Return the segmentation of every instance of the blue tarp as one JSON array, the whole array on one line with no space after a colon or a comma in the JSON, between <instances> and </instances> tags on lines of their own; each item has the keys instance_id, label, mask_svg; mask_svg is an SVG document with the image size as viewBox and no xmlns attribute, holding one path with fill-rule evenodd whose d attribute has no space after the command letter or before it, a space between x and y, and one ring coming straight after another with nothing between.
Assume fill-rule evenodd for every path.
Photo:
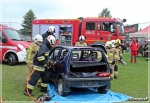
<instances>
[{"instance_id":1,"label":"blue tarp","mask_svg":"<svg viewBox=\"0 0 150 103\"><path fill-rule=\"evenodd\" d=\"M50 95L52 95L50 96L55 95L52 99L52 100L48 102L43 102L46 103L56 103L54 102L63 103L106 103L121 102L125 101L130 98L132 97L123 94L117 93L115 93L109 90L108 91L106 94L99 94L96 90L92 88L86 89L77 89L69 94L68 96L64 97L60 96L57 92L57 89L55 85L53 84L49 84L48 88L49 92Z\"/></svg>"}]
</instances>

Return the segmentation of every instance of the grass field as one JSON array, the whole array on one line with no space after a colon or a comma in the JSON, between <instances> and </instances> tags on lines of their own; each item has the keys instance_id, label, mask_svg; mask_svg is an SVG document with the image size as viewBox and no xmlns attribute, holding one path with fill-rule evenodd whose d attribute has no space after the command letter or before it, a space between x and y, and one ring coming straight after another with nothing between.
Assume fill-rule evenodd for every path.
<instances>
[{"instance_id":1,"label":"grass field","mask_svg":"<svg viewBox=\"0 0 150 103\"><path fill-rule=\"evenodd\" d=\"M130 58L128 53L127 55L127 53L123 55L124 59L128 64L129 65L125 66L121 64L119 64L119 76L117 80L115 79L111 81L112 85L111 86L111 91L124 94L137 98L144 98L148 96L148 62L144 60L146 59L143 57L138 57L137 60L138 60L136 64L134 63L129 63ZM3 101L30 101L32 100L28 97L23 95L23 92L25 87L25 83L27 72L27 67L25 63L19 64L18 64L15 66L8 66L6 63L2 64L2 95ZM35 95L36 98L39 94L41 94L38 88L35 88L33 92Z\"/></svg>"}]
</instances>

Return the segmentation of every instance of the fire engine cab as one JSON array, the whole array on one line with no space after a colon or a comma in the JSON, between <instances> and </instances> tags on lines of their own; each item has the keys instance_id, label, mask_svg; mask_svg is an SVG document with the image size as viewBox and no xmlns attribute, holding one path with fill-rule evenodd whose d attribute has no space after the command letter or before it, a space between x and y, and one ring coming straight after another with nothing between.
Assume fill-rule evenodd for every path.
<instances>
[{"instance_id":1,"label":"fire engine cab","mask_svg":"<svg viewBox=\"0 0 150 103\"><path fill-rule=\"evenodd\" d=\"M86 38L85 42L90 46L94 47L98 47L103 49L105 52L105 46L104 48L105 42L107 42L109 40L113 40L120 39L122 43L122 45L124 45L125 39L124 28L123 23L126 22L126 19L121 20L121 19L116 18L112 18L102 17L103 18L95 17L87 17L85 18L81 17L77 19L36 19L32 21L32 34L31 38L35 36L37 34L41 34L41 35L47 31L49 26L53 25L55 28L55 35L58 41L58 44L61 45L67 45L65 46L75 45L75 44L78 40L80 35L84 35Z\"/></svg>"},{"instance_id":2,"label":"fire engine cab","mask_svg":"<svg viewBox=\"0 0 150 103\"><path fill-rule=\"evenodd\" d=\"M25 41L23 41L16 30L10 27L4 25L0 25L0 55L1 53L0 60L1 62L6 61L7 61L9 65L13 65L17 63L18 62L25 62L26 58L26 49L28 48L29 44L29 42Z\"/></svg>"}]
</instances>

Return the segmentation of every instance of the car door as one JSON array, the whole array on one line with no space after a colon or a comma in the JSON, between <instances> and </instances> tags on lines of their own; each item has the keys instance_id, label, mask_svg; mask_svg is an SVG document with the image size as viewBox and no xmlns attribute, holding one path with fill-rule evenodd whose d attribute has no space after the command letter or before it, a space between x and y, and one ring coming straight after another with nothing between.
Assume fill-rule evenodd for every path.
<instances>
[{"instance_id":1,"label":"car door","mask_svg":"<svg viewBox=\"0 0 150 103\"><path fill-rule=\"evenodd\" d=\"M56 77L57 79L58 73L58 64L60 56L60 51L63 49L61 47L57 47L55 48L54 48L50 54L50 55L49 59L55 63L54 67L51 68L50 72L51 76L51 80L54 81L55 81Z\"/></svg>"},{"instance_id":2,"label":"car door","mask_svg":"<svg viewBox=\"0 0 150 103\"><path fill-rule=\"evenodd\" d=\"M7 42L6 44L7 40L6 38L1 31L0 32L0 55L1 53L0 61L3 61L3 57L5 53L8 49L7 46L8 48L7 44ZM4 39L5 37L6 41L6 42L3 42L2 43L2 39Z\"/></svg>"}]
</instances>

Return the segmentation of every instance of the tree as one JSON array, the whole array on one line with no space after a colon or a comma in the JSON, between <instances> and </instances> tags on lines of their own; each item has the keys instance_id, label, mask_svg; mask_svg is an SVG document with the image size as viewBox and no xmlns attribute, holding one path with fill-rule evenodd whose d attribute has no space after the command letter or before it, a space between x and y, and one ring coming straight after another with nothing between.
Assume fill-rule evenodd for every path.
<instances>
[{"instance_id":1,"label":"tree","mask_svg":"<svg viewBox=\"0 0 150 103\"><path fill-rule=\"evenodd\" d=\"M110 15L110 10L107 9L109 8L105 8L101 11L102 12L98 14L98 17L112 17L111 13Z\"/></svg>"},{"instance_id":2,"label":"tree","mask_svg":"<svg viewBox=\"0 0 150 103\"><path fill-rule=\"evenodd\" d=\"M21 26L22 24L23 29L20 30L21 34L24 35L30 35L32 30L32 20L36 19L34 12L30 9L25 15L23 18L25 19L23 20Z\"/></svg>"}]
</instances>

